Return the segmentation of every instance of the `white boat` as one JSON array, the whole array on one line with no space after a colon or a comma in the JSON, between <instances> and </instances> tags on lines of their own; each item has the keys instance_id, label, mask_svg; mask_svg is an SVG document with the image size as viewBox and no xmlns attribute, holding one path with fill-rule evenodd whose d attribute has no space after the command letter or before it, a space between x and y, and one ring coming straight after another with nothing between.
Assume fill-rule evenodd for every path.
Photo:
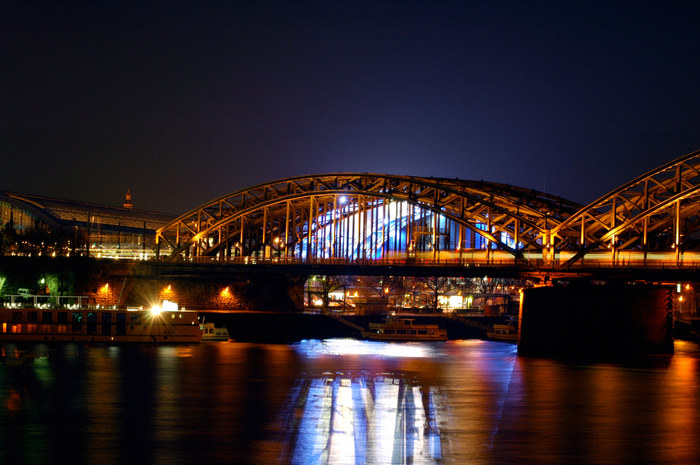
<instances>
[{"instance_id":1,"label":"white boat","mask_svg":"<svg viewBox=\"0 0 700 465\"><path fill-rule=\"evenodd\" d=\"M92 308L81 307L69 308L0 308L0 342L86 342L127 343L136 342L159 343L199 343L202 336L197 311L153 309L145 310L140 308L126 309Z\"/></svg>"},{"instance_id":2,"label":"white boat","mask_svg":"<svg viewBox=\"0 0 700 465\"><path fill-rule=\"evenodd\" d=\"M517 342L519 335L518 330L515 326L507 324L503 325L497 324L493 324L493 330L486 333L488 338L491 339L500 341Z\"/></svg>"},{"instance_id":3,"label":"white boat","mask_svg":"<svg viewBox=\"0 0 700 465\"><path fill-rule=\"evenodd\" d=\"M429 324L415 323L415 320L410 318L404 318L392 315L386 318L383 323L369 323L369 330L360 332L366 339L388 341L442 341L447 340L447 331L441 328L436 324Z\"/></svg>"},{"instance_id":4,"label":"white boat","mask_svg":"<svg viewBox=\"0 0 700 465\"><path fill-rule=\"evenodd\" d=\"M229 341L229 334L226 327L222 327L220 328L215 326L214 323L201 323L200 328L203 332L202 338L202 342L221 341Z\"/></svg>"}]
</instances>

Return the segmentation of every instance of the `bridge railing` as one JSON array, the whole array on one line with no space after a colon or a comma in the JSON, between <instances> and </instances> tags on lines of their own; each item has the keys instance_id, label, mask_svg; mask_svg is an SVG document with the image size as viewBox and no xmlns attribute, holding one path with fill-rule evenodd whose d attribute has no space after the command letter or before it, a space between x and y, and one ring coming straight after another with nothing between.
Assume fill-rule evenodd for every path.
<instances>
[{"instance_id":1,"label":"bridge railing","mask_svg":"<svg viewBox=\"0 0 700 465\"><path fill-rule=\"evenodd\" d=\"M186 261L193 263L202 263L236 265L264 265L268 266L281 265L320 265L385 266L449 267L478 267L515 268L523 270L584 270L607 269L650 269L671 270L675 269L692 270L700 270L700 260L674 261L676 260L619 260L615 262L604 260L582 260L571 265L565 265L565 259L549 261L540 259L523 261L514 259L440 258L431 259L423 258L390 258L368 259L330 258L314 258L310 259L295 257L284 257L262 258L252 256L248 257L237 257L222 261L214 257L198 257Z\"/></svg>"},{"instance_id":2,"label":"bridge railing","mask_svg":"<svg viewBox=\"0 0 700 465\"><path fill-rule=\"evenodd\" d=\"M223 261L214 258L204 257L197 257L186 261L193 263L198 263L250 265L322 265L347 265L370 266L442 266L507 266L511 267L516 266L527 267L527 264L519 263L512 259L482 260L432 259L398 259L394 258L388 259L359 259L337 258L314 258L310 259L294 257L265 258L247 257L238 257Z\"/></svg>"}]
</instances>

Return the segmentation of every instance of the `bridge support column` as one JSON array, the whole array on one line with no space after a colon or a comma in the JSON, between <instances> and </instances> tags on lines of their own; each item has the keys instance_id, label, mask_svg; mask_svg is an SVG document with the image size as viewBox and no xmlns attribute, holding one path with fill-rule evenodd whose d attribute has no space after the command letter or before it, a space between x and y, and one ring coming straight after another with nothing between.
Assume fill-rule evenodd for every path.
<instances>
[{"instance_id":1,"label":"bridge support column","mask_svg":"<svg viewBox=\"0 0 700 465\"><path fill-rule=\"evenodd\" d=\"M520 354L542 356L602 356L609 357L656 353L673 353L672 324L672 293L670 289L658 286L616 285L596 286L588 284L573 284L567 287L540 287L526 290L523 295L520 312L520 335L518 350Z\"/></svg>"}]
</instances>

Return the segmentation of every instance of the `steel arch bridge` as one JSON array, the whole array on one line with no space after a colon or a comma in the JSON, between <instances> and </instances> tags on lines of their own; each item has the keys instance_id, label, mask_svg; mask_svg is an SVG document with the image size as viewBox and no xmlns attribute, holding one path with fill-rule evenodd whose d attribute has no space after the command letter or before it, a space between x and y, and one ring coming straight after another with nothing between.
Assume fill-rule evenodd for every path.
<instances>
[{"instance_id":1,"label":"steel arch bridge","mask_svg":"<svg viewBox=\"0 0 700 465\"><path fill-rule=\"evenodd\" d=\"M684 156L639 177L585 206L542 192L492 182L361 173L339 173L294 177L257 185L222 196L185 213L157 231L158 254L169 260L268 261L337 262L426 260L464 262L501 260L507 256L509 263L558 263L566 267L581 265L584 259L614 264L625 257L646 264L648 260L661 258L681 263L683 252L693 249L700 224L700 150Z\"/></svg>"},{"instance_id":2,"label":"steel arch bridge","mask_svg":"<svg viewBox=\"0 0 700 465\"><path fill-rule=\"evenodd\" d=\"M674 257L676 264L680 264L683 253L697 248L700 220L700 151L695 151L659 167L630 181L584 207L551 230L548 246L556 251L576 251L565 263L570 265L595 252L609 250L612 263L616 262L622 252L634 252L646 263L651 253Z\"/></svg>"}]
</instances>

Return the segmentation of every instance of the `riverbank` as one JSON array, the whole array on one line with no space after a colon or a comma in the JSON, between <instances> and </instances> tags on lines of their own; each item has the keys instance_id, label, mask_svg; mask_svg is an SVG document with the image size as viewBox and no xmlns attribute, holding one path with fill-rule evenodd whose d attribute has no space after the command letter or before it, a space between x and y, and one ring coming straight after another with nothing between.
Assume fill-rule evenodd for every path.
<instances>
[{"instance_id":1,"label":"riverbank","mask_svg":"<svg viewBox=\"0 0 700 465\"><path fill-rule=\"evenodd\" d=\"M283 343L299 341L304 339L361 338L359 331L350 325L368 328L370 323L382 322L383 315L334 317L320 314L280 312L219 312L201 311L199 317L220 327L225 325L232 340L248 342L262 342ZM486 332L494 324L506 324L506 317L425 315L409 315L420 323L436 324L446 329L450 340L469 339L487 339ZM692 322L677 320L674 326L674 338L687 341L700 342L700 320L693 320ZM351 325L344 324L341 319L351 323Z\"/></svg>"},{"instance_id":2,"label":"riverbank","mask_svg":"<svg viewBox=\"0 0 700 465\"><path fill-rule=\"evenodd\" d=\"M200 311L200 318L217 326L225 326L228 330L230 338L237 341L264 342L291 342L307 339L350 338L361 338L359 331L353 326L345 324L342 320L363 328L369 327L369 323L377 323L382 321L383 315L331 317L327 315L317 314L281 312L231 312L227 313ZM504 317L454 317L438 315L410 315L419 323L437 324L448 331L448 339L482 339L486 337L486 332L494 323L498 324L504 321Z\"/></svg>"}]
</instances>

